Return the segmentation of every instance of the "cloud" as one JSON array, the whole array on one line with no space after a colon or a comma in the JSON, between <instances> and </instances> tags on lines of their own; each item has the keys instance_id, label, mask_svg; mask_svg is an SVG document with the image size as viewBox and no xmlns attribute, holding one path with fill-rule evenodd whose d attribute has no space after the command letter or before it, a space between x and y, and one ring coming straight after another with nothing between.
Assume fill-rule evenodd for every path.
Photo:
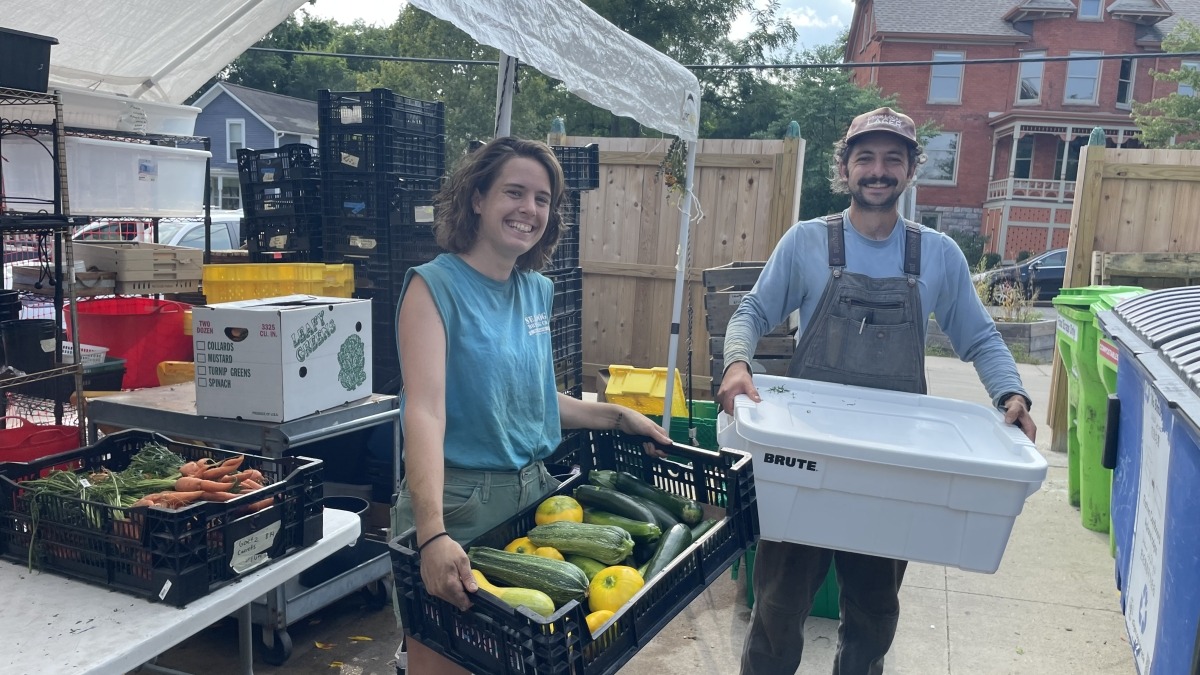
<instances>
[{"instance_id":1,"label":"cloud","mask_svg":"<svg viewBox=\"0 0 1200 675\"><path fill-rule=\"evenodd\" d=\"M807 47L832 43L845 28L849 26L853 14L854 6L852 0L781 0L780 16L791 23L797 29L800 44ZM745 36L751 30L752 24L749 14L743 14L734 22L729 35L735 39ZM758 0L759 7L765 5L764 0Z\"/></svg>"}]
</instances>

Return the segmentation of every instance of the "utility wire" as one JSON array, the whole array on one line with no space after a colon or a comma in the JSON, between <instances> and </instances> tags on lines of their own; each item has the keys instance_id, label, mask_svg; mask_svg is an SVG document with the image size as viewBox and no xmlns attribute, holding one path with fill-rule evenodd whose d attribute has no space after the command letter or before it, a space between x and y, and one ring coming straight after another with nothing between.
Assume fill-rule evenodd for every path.
<instances>
[{"instance_id":1,"label":"utility wire","mask_svg":"<svg viewBox=\"0 0 1200 675\"><path fill-rule=\"evenodd\" d=\"M872 62L763 64L693 64L682 66L694 70L793 70L833 68L870 68L949 65L977 65L1015 63L1057 62L1129 59L1200 57L1200 52L1152 53L1075 55L1070 56L1006 57L1001 58ZM499 66L496 61L372 55L251 47L248 51L341 58L438 64Z\"/></svg>"}]
</instances>

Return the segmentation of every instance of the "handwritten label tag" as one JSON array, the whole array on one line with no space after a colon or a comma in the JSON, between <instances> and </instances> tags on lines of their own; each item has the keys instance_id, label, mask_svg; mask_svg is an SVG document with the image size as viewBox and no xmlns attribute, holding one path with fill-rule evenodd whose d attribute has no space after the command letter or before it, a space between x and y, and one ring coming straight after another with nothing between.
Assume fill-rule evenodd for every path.
<instances>
[{"instance_id":1,"label":"handwritten label tag","mask_svg":"<svg viewBox=\"0 0 1200 675\"><path fill-rule=\"evenodd\" d=\"M352 247L362 249L371 250L375 249L377 245L377 241L372 238L361 237L356 235L352 235L349 240L349 243Z\"/></svg>"},{"instance_id":2,"label":"handwritten label tag","mask_svg":"<svg viewBox=\"0 0 1200 675\"><path fill-rule=\"evenodd\" d=\"M268 561L268 552L272 546L281 527L281 521L276 521L262 529L238 540L234 544L234 550L229 566L238 574L242 574L263 564Z\"/></svg>"},{"instance_id":3,"label":"handwritten label tag","mask_svg":"<svg viewBox=\"0 0 1200 675\"><path fill-rule=\"evenodd\" d=\"M416 206L414 212L414 221L420 223L428 223L434 221L434 207L431 205L426 205L424 206Z\"/></svg>"},{"instance_id":4,"label":"handwritten label tag","mask_svg":"<svg viewBox=\"0 0 1200 675\"><path fill-rule=\"evenodd\" d=\"M356 168L360 165L360 160L357 156L346 153L341 153L341 163L352 167Z\"/></svg>"},{"instance_id":5,"label":"handwritten label tag","mask_svg":"<svg viewBox=\"0 0 1200 675\"><path fill-rule=\"evenodd\" d=\"M55 338L48 338L40 341L40 346L43 352L49 353L54 351L55 347Z\"/></svg>"}]
</instances>

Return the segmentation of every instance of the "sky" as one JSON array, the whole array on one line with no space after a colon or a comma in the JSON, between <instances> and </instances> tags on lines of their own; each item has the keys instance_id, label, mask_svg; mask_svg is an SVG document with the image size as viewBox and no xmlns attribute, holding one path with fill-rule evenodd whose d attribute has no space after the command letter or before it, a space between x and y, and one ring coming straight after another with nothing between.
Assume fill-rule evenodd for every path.
<instances>
[{"instance_id":1,"label":"sky","mask_svg":"<svg viewBox=\"0 0 1200 675\"><path fill-rule=\"evenodd\" d=\"M848 27L853 13L853 0L781 0L781 14L793 23L799 35L799 48L809 48L833 42L841 31ZM304 5L303 9L320 18L332 18L341 23L351 23L359 18L368 24L389 25L398 15L404 0L319 0L313 5ZM750 24L748 16L735 22L731 35L735 38L745 34L749 29Z\"/></svg>"}]
</instances>

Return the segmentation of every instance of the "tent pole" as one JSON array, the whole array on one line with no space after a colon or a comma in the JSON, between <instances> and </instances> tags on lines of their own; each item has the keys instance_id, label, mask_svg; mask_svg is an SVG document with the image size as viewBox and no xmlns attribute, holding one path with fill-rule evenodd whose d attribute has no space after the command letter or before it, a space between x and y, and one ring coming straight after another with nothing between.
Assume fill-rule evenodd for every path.
<instances>
[{"instance_id":1,"label":"tent pole","mask_svg":"<svg viewBox=\"0 0 1200 675\"><path fill-rule=\"evenodd\" d=\"M698 139L688 142L684 185L686 189L682 199L677 257L675 289L668 351L666 388L664 396L663 428L669 436L671 425L672 398L675 382L675 365L677 361L683 295L687 287L686 274L689 246L689 232L692 201L695 197L694 192L694 173Z\"/></svg>"},{"instance_id":2,"label":"tent pole","mask_svg":"<svg viewBox=\"0 0 1200 675\"><path fill-rule=\"evenodd\" d=\"M517 64L517 58L501 53L500 55L498 72L495 135L496 138L511 135L512 98L515 87Z\"/></svg>"}]
</instances>

